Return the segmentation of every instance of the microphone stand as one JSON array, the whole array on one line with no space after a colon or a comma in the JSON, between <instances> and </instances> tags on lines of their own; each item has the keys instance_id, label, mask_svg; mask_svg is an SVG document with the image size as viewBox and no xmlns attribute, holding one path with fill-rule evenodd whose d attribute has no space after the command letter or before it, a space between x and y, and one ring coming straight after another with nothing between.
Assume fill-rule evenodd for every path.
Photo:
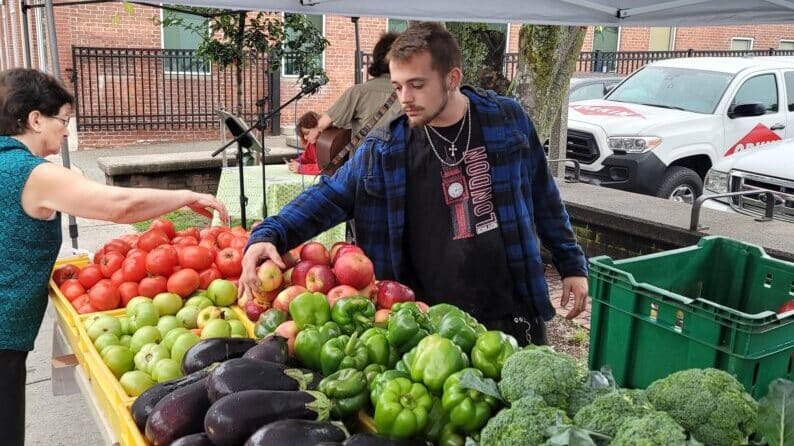
<instances>
[{"instance_id":1,"label":"microphone stand","mask_svg":"<svg viewBox=\"0 0 794 446\"><path fill-rule=\"evenodd\" d=\"M240 191L241 224L244 229L247 229L246 214L245 208L248 200L244 192L244 171L241 140L251 133L254 129L259 129L264 130L266 121L278 113L290 104L298 100L307 95L313 94L322 84L316 83L304 88L289 100L277 108L266 115L261 112L256 124L247 129L213 152L211 155L213 157L217 156L233 143L237 143L238 148L236 157L238 166ZM262 144L263 150L262 158L263 180L263 187L264 187L265 152L263 143ZM266 203L266 191L263 189L263 203ZM264 211L266 217L266 204L265 205Z\"/></svg>"}]
</instances>

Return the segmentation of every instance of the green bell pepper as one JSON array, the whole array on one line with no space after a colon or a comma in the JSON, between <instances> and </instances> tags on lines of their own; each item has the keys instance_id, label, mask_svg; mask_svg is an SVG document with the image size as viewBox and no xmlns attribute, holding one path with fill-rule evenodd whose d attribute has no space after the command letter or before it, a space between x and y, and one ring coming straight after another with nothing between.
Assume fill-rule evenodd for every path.
<instances>
[{"instance_id":1,"label":"green bell pepper","mask_svg":"<svg viewBox=\"0 0 794 446\"><path fill-rule=\"evenodd\" d=\"M485 333L485 328L472 317L462 311L450 311L443 316L436 327L438 334L451 340L460 347L465 353L469 354L474 346L478 335Z\"/></svg>"},{"instance_id":2,"label":"green bell pepper","mask_svg":"<svg viewBox=\"0 0 794 446\"><path fill-rule=\"evenodd\" d=\"M519 349L517 342L513 337L502 332L494 330L479 335L471 353L472 365L481 371L486 377L498 380L501 376L501 371L505 362L513 353Z\"/></svg>"},{"instance_id":3,"label":"green bell pepper","mask_svg":"<svg viewBox=\"0 0 794 446\"><path fill-rule=\"evenodd\" d=\"M333 321L337 323L345 334L349 335L355 332L361 332L373 326L374 322L375 306L368 298L360 296L352 296L340 299L335 303L331 312L331 317Z\"/></svg>"},{"instance_id":4,"label":"green bell pepper","mask_svg":"<svg viewBox=\"0 0 794 446\"><path fill-rule=\"evenodd\" d=\"M424 439L429 441L438 446L463 446L465 443L465 438L456 431L456 428L449 423L449 416L443 409L441 398L433 397L434 403L428 417L430 418L427 425L421 436Z\"/></svg>"},{"instance_id":5,"label":"green bell pepper","mask_svg":"<svg viewBox=\"0 0 794 446\"><path fill-rule=\"evenodd\" d=\"M483 379L483 372L473 368L467 368L450 375L445 381L443 387L442 405L449 418L450 424L466 433L472 433L480 430L487 422L498 405L498 401L493 397L482 393L476 390L460 387L460 379L465 372L469 371L479 378Z\"/></svg>"},{"instance_id":6,"label":"green bell pepper","mask_svg":"<svg viewBox=\"0 0 794 446\"><path fill-rule=\"evenodd\" d=\"M271 308L261 314L255 326L254 333L256 339L261 339L274 332L279 325L287 320L289 315L285 312L274 308Z\"/></svg>"},{"instance_id":7,"label":"green bell pepper","mask_svg":"<svg viewBox=\"0 0 794 446\"><path fill-rule=\"evenodd\" d=\"M404 358L411 374L412 380L424 383L431 392L438 395L442 393L444 382L452 374L468 367L469 362L467 357L460 348L450 340L434 334L426 337L417 345L415 355L412 360Z\"/></svg>"},{"instance_id":8,"label":"green bell pepper","mask_svg":"<svg viewBox=\"0 0 794 446\"><path fill-rule=\"evenodd\" d=\"M369 364L363 369L363 373L364 373L367 379L368 383L371 383L379 375L388 370L384 365L376 364Z\"/></svg>"},{"instance_id":9,"label":"green bell pepper","mask_svg":"<svg viewBox=\"0 0 794 446\"><path fill-rule=\"evenodd\" d=\"M295 354L299 360L304 366L313 370L321 370L321 364L320 356L323 345L328 341L341 335L341 330L335 322L330 321L318 327L311 325L307 326L297 334L294 344L294 350Z\"/></svg>"},{"instance_id":10,"label":"green bell pepper","mask_svg":"<svg viewBox=\"0 0 794 446\"><path fill-rule=\"evenodd\" d=\"M358 411L366 406L369 400L368 383L364 372L357 370L348 368L344 368L322 379L318 385L318 389L335 403L331 412L333 416L340 419L353 415Z\"/></svg>"},{"instance_id":11,"label":"green bell pepper","mask_svg":"<svg viewBox=\"0 0 794 446\"><path fill-rule=\"evenodd\" d=\"M360 340L357 333L353 333L353 336L341 335L326 342L321 349L320 354L320 358L321 368L323 375L328 375L344 368L352 368L358 370L362 370L369 364L367 348Z\"/></svg>"},{"instance_id":12,"label":"green bell pepper","mask_svg":"<svg viewBox=\"0 0 794 446\"><path fill-rule=\"evenodd\" d=\"M370 364L380 364L392 368L399 358L396 350L392 348L388 341L388 332L382 328L373 327L363 332L360 337L361 342L366 346L368 354L368 360Z\"/></svg>"},{"instance_id":13,"label":"green bell pepper","mask_svg":"<svg viewBox=\"0 0 794 446\"><path fill-rule=\"evenodd\" d=\"M374 420L377 432L393 438L403 439L411 437L423 431L428 421L428 414L433 404L433 399L424 385L412 382L406 378L396 378L386 382L376 404Z\"/></svg>"},{"instance_id":14,"label":"green bell pepper","mask_svg":"<svg viewBox=\"0 0 794 446\"><path fill-rule=\"evenodd\" d=\"M403 371L410 374L410 366L413 362L416 354L416 346L410 350L411 351L406 352L394 366L395 370Z\"/></svg>"},{"instance_id":15,"label":"green bell pepper","mask_svg":"<svg viewBox=\"0 0 794 446\"><path fill-rule=\"evenodd\" d=\"M387 370L375 376L369 383L370 399L374 407L386 383L396 378L405 378L410 379L410 374L406 372L395 370Z\"/></svg>"},{"instance_id":16,"label":"green bell pepper","mask_svg":"<svg viewBox=\"0 0 794 446\"><path fill-rule=\"evenodd\" d=\"M414 302L402 302L394 305L388 321L388 342L400 353L405 353L420 342L425 337L433 331L433 327L429 319Z\"/></svg>"},{"instance_id":17,"label":"green bell pepper","mask_svg":"<svg viewBox=\"0 0 794 446\"><path fill-rule=\"evenodd\" d=\"M453 313L458 314L462 313L467 314L457 307L451 304L443 303L431 306L426 313L428 317L431 321L435 328L439 326L442 318L448 314Z\"/></svg>"},{"instance_id":18,"label":"green bell pepper","mask_svg":"<svg viewBox=\"0 0 794 446\"><path fill-rule=\"evenodd\" d=\"M327 298L321 293L304 292L291 301L289 305L290 314L293 320L301 331L308 325L323 325L331 319L330 308Z\"/></svg>"}]
</instances>

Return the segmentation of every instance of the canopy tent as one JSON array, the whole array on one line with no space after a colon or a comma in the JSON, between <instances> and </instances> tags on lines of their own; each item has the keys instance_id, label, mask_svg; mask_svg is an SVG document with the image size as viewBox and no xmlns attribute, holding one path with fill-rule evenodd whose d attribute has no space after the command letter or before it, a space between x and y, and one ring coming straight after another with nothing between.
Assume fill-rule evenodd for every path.
<instances>
[{"instance_id":1,"label":"canopy tent","mask_svg":"<svg viewBox=\"0 0 794 446\"><path fill-rule=\"evenodd\" d=\"M732 24L785 24L794 23L794 0L555 0L405 0L395 1L373 0L164 0L160 3L137 1L132 3L154 6L173 5L199 6L235 10L257 10L312 14L325 14L355 17L372 16L419 20L487 22L510 22L557 25L665 26L723 25ZM103 0L70 1L54 4L52 0L44 0L53 73L60 77L60 68L53 7L107 1ZM73 248L77 248L77 225L73 216L69 216L69 230ZM63 164L70 167L68 145L62 146Z\"/></svg>"}]
</instances>

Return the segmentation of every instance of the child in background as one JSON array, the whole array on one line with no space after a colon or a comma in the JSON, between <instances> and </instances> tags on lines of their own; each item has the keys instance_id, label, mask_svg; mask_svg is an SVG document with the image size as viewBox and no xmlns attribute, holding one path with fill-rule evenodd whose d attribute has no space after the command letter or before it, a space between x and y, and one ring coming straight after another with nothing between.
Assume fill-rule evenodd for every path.
<instances>
[{"instance_id":1,"label":"child in background","mask_svg":"<svg viewBox=\"0 0 794 446\"><path fill-rule=\"evenodd\" d=\"M311 111L302 115L298 121L297 126L299 141L304 150L300 157L287 162L290 172L306 175L317 175L321 172L317 163L316 150L316 145L317 139L320 133L318 126L319 115Z\"/></svg>"}]
</instances>

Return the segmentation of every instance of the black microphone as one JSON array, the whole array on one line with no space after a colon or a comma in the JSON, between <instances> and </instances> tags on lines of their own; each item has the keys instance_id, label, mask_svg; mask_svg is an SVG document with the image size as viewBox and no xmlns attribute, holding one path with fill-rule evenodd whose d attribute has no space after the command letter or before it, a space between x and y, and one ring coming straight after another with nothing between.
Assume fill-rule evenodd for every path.
<instances>
[{"instance_id":1,"label":"black microphone","mask_svg":"<svg viewBox=\"0 0 794 446\"><path fill-rule=\"evenodd\" d=\"M302 88L301 93L304 95L310 95L315 93L319 88L327 83L327 80L319 80L317 81L312 83Z\"/></svg>"}]
</instances>

